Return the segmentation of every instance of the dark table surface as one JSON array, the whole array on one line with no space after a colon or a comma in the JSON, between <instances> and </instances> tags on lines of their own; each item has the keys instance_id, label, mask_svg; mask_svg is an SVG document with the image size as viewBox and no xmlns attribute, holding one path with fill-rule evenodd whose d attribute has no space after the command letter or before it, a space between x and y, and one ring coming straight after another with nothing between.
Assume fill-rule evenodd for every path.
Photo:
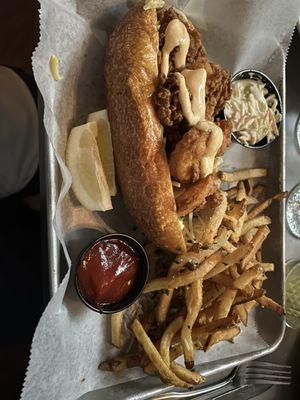
<instances>
[{"instance_id":1,"label":"dark table surface","mask_svg":"<svg viewBox=\"0 0 300 400\"><path fill-rule=\"evenodd\" d=\"M19 398L29 356L32 337L36 326L49 297L45 277L48 268L46 259L42 257L42 245L46 240L45 231L42 226L40 193L39 171L37 171L30 183L19 193L4 199L0 199L0 250L2 256L0 266L1 270L0 289L1 302L0 357L0 369L1 399L10 400ZM13 68L27 83L34 97L36 97L36 89L32 75L31 66L31 56L38 40L38 2L34 0L12 0L8 2L2 1L0 9L0 30L1 34L0 49L0 64Z\"/></svg>"}]
</instances>

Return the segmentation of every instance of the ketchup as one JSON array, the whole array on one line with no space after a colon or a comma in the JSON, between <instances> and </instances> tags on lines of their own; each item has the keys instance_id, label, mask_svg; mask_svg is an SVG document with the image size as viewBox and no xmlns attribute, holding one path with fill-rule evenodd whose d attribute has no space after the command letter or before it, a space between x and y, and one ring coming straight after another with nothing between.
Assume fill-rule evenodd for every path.
<instances>
[{"instance_id":1,"label":"ketchup","mask_svg":"<svg viewBox=\"0 0 300 400\"><path fill-rule=\"evenodd\" d=\"M129 292L135 281L137 273L139 259L133 249L120 239L104 239L97 242L87 250L81 260L77 270L77 281L79 289L82 295L87 301L95 306L106 303L115 303L121 301Z\"/></svg>"}]
</instances>

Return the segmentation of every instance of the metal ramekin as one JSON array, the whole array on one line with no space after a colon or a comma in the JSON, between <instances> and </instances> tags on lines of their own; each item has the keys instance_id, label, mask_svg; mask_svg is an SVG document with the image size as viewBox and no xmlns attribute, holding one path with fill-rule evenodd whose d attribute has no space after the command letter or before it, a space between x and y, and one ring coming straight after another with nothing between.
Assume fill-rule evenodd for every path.
<instances>
[{"instance_id":1,"label":"metal ramekin","mask_svg":"<svg viewBox=\"0 0 300 400\"><path fill-rule=\"evenodd\" d=\"M239 80L245 79L249 79L258 80L264 83L268 91L268 95L275 94L276 98L278 102L277 108L282 115L282 104L281 97L277 88L273 81L265 74L260 71L252 69L244 69L234 74L231 81L233 82ZM240 141L234 131L232 135L236 142L246 148L257 149L264 148L272 143L276 138L276 137L272 140L268 142L266 137L256 144L255 145L245 144ZM281 121L277 123L278 130L280 131ZM224 110L224 115L226 119L226 114Z\"/></svg>"},{"instance_id":2,"label":"metal ramekin","mask_svg":"<svg viewBox=\"0 0 300 400\"><path fill-rule=\"evenodd\" d=\"M148 279L149 271L149 262L148 257L142 245L135 239L129 235L116 233L114 234L108 234L101 237L92 242L83 252L78 261L76 266L75 277L75 287L79 297L88 308L96 312L106 314L112 314L124 310L137 300L142 293ZM98 307L90 303L81 292L77 280L77 269L81 261L85 256L86 252L93 246L100 241L104 240L107 239L118 239L123 241L133 249L139 258L138 269L136 279L130 291L125 298L115 303L108 303L102 304Z\"/></svg>"}]
</instances>

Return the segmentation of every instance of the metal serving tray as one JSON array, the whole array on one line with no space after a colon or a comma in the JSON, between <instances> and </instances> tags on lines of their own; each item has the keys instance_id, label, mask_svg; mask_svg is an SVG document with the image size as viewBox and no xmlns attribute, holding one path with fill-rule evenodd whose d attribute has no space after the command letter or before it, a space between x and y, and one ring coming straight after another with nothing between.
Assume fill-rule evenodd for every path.
<instances>
[{"instance_id":1,"label":"metal serving tray","mask_svg":"<svg viewBox=\"0 0 300 400\"><path fill-rule=\"evenodd\" d=\"M283 119L280 136L269 146L263 149L254 150L245 148L236 143L228 150L224 160L224 169L230 170L232 165L236 168L261 167L267 167L269 172L267 180L267 194L271 195L281 190L285 190L285 71L283 71L283 80L281 84L277 85L282 97L283 113ZM65 272L67 267L52 223L54 215L60 184L60 176L55 156L47 135L44 135L45 143L46 184L49 266L49 275L50 295L54 295ZM278 317L275 313L258 308L254 311L256 330L266 343L265 347L255 351L241 353L237 355L201 364L201 372L208 376L222 371L247 361L261 357L275 350L282 340L285 329L285 318ZM268 295L280 303L284 303L285 243L284 203L273 202L267 213L272 219L271 232L263 247L263 255L264 259L275 264L275 270L266 282L265 286ZM84 399L94 399L98 398L105 399L119 398L126 399L146 399L170 389L163 385L158 378L148 376L144 378L114 386L114 390L110 387L83 396ZM87 243L87 238L82 236L79 240L79 244L84 248Z\"/></svg>"}]
</instances>

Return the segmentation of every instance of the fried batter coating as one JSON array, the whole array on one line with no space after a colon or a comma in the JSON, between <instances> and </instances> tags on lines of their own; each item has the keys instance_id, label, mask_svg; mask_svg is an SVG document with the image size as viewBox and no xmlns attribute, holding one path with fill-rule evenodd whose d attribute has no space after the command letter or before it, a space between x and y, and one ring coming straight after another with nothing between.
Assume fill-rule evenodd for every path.
<instances>
[{"instance_id":1,"label":"fried batter coating","mask_svg":"<svg viewBox=\"0 0 300 400\"><path fill-rule=\"evenodd\" d=\"M204 65L207 73L206 92L206 119L211 120L222 110L226 101L230 98L231 94L231 84L229 72L221 68L220 65L213 63L209 63Z\"/></svg>"},{"instance_id":2,"label":"fried batter coating","mask_svg":"<svg viewBox=\"0 0 300 400\"><path fill-rule=\"evenodd\" d=\"M200 177L200 161L204 154L207 146L207 140L209 136L209 132L201 131L194 127L189 130L177 144L175 148L170 155L169 160L169 164L171 175L173 178L182 183L192 183L198 181Z\"/></svg>"},{"instance_id":3,"label":"fried batter coating","mask_svg":"<svg viewBox=\"0 0 300 400\"><path fill-rule=\"evenodd\" d=\"M212 244L225 215L227 207L227 197L225 193L219 190L217 190L212 196L208 197L205 206L195 215L197 216L194 220L193 225L194 233L196 241L201 243L205 246L213 245Z\"/></svg>"},{"instance_id":4,"label":"fried batter coating","mask_svg":"<svg viewBox=\"0 0 300 400\"><path fill-rule=\"evenodd\" d=\"M211 121L224 107L225 102L231 97L231 86L229 73L217 64L211 63L197 63L192 69L204 68L207 72L206 91L206 96L205 100L206 104L206 119ZM170 73L167 78L160 76L157 90L153 98L159 119L164 127L173 127L173 129L181 125L184 118L178 96L179 88L174 73ZM172 130L168 133L172 135Z\"/></svg>"},{"instance_id":5,"label":"fried batter coating","mask_svg":"<svg viewBox=\"0 0 300 400\"><path fill-rule=\"evenodd\" d=\"M232 127L232 123L228 120L219 120L221 121L216 121L215 124L219 126L222 129L223 133L223 141L221 146L217 154L217 156L222 156L227 148L231 145L231 139Z\"/></svg>"},{"instance_id":6,"label":"fried batter coating","mask_svg":"<svg viewBox=\"0 0 300 400\"><path fill-rule=\"evenodd\" d=\"M201 176L200 165L202 158L205 154L207 143L210 133L206 131L202 131L194 127L188 131L176 145L174 150L170 153L169 162L170 171L173 178L181 183L193 183L199 180ZM231 142L231 133L232 127L230 121L223 120L216 123L223 131L223 142L216 156L222 155Z\"/></svg>"},{"instance_id":7,"label":"fried batter coating","mask_svg":"<svg viewBox=\"0 0 300 400\"><path fill-rule=\"evenodd\" d=\"M220 181L212 175L208 175L207 177L199 180L195 183L191 184L185 188L184 192L176 198L177 212L178 216L184 216L196 210L199 210L205 205L207 197L211 196L219 187Z\"/></svg>"}]
</instances>

